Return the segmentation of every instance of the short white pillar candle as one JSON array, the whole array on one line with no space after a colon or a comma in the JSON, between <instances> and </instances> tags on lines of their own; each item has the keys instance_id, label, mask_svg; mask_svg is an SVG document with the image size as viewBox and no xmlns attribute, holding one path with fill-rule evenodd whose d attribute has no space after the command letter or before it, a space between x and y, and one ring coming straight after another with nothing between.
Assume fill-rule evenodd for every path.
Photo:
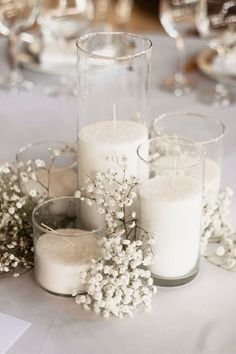
<instances>
[{"instance_id":1,"label":"short white pillar candle","mask_svg":"<svg viewBox=\"0 0 236 354\"><path fill-rule=\"evenodd\" d=\"M199 256L201 225L202 199L202 191L200 182L190 177L182 176L158 176L141 184L139 191L140 211L140 225L147 231L155 233L156 237L156 241L153 249L155 257L151 270L154 275L167 278L175 278L184 276L193 270L198 260Z\"/></svg>"},{"instance_id":2,"label":"short white pillar candle","mask_svg":"<svg viewBox=\"0 0 236 354\"><path fill-rule=\"evenodd\" d=\"M203 185L205 150L202 145L183 138L169 137L157 137L146 142L138 148L138 154L140 161L140 167L144 166L148 166L150 170L148 179L141 181L138 189L139 197L139 220L141 228L147 232L155 234L155 242L152 247L154 256L154 260L150 268L155 278L158 285L169 286L175 286L184 284L190 281L197 275L199 268L200 240L201 236L201 220L203 205ZM143 157L148 145L150 155L148 159ZM166 154L160 156L161 151Z\"/></svg>"},{"instance_id":3,"label":"short white pillar candle","mask_svg":"<svg viewBox=\"0 0 236 354\"><path fill-rule=\"evenodd\" d=\"M35 274L37 282L46 290L56 294L67 295L71 295L75 289L79 294L85 291L85 286L80 279L80 273L87 270L90 262L92 258L97 259L99 252L97 235L87 231L78 229L60 229L53 232L49 232L42 235L35 241Z\"/></svg>"}]
</instances>

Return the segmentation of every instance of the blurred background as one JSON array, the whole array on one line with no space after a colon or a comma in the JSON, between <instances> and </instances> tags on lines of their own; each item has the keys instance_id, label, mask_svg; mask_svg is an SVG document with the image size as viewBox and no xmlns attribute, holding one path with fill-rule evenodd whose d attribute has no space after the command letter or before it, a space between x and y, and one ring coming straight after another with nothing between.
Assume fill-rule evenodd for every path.
<instances>
[{"instance_id":1,"label":"blurred background","mask_svg":"<svg viewBox=\"0 0 236 354\"><path fill-rule=\"evenodd\" d=\"M200 70L217 81L212 97L213 102L225 106L229 105L230 101L234 101L224 84L232 83L235 87L236 78L236 0L0 0L0 33L7 38L7 47L5 51L10 74L0 80L0 87L17 91L22 88L27 90L33 87L34 83L24 80L20 67L46 74L57 74L59 79L56 83L56 87L46 87L44 93L55 96L60 95L64 96L76 94L73 79L76 62L76 49L75 42L78 37L90 32L103 31L121 31L145 33L155 35L160 33L172 38L172 42L176 44L176 51L174 55L177 68L171 68L169 76L162 83L161 87L177 96L181 96L187 94L193 90L196 84L184 71L186 67L185 63L188 54L185 48L185 43L189 38L199 36L202 40L203 45L208 46L209 50L202 53L200 59L195 60ZM191 59L189 67L193 67Z\"/></svg>"}]
</instances>

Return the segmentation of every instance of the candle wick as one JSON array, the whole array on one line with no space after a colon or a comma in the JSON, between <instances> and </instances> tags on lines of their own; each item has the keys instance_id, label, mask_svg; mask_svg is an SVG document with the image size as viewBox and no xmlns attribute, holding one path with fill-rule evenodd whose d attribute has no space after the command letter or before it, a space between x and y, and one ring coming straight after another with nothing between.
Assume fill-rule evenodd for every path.
<instances>
[{"instance_id":1,"label":"candle wick","mask_svg":"<svg viewBox=\"0 0 236 354\"><path fill-rule=\"evenodd\" d=\"M41 226L47 229L48 230L53 232L56 233L56 231L50 227L43 223L41 223Z\"/></svg>"},{"instance_id":2,"label":"candle wick","mask_svg":"<svg viewBox=\"0 0 236 354\"><path fill-rule=\"evenodd\" d=\"M49 231L53 232L53 233L58 235L59 237L60 235L60 239L66 242L70 245L74 247L75 245L72 241L68 239L68 235L65 235L61 232L55 230L43 223L41 223L41 227L42 226L48 230ZM81 234L86 233L87 233L87 232L82 230ZM71 234L70 236L72 236ZM79 234L80 236L80 233Z\"/></svg>"},{"instance_id":3,"label":"candle wick","mask_svg":"<svg viewBox=\"0 0 236 354\"><path fill-rule=\"evenodd\" d=\"M116 128L117 116L116 108L116 104L113 104L113 130L117 129Z\"/></svg>"}]
</instances>

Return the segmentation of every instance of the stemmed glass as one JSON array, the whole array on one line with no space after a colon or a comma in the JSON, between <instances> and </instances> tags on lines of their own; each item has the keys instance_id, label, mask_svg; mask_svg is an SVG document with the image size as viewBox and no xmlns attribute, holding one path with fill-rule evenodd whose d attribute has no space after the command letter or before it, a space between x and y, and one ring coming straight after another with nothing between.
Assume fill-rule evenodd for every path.
<instances>
[{"instance_id":1,"label":"stemmed glass","mask_svg":"<svg viewBox=\"0 0 236 354\"><path fill-rule=\"evenodd\" d=\"M235 15L236 5L236 0L223 0L219 1L215 0L200 0L200 8L197 20L197 27L200 34L207 42L210 48L216 51L220 59L224 62L225 56L233 43L235 46L235 27L236 19ZM213 89L208 94L204 94L203 98L206 103L210 103L216 106L226 107L234 100L234 96L228 90L222 82L222 73L219 73L216 77L218 82Z\"/></svg>"},{"instance_id":2,"label":"stemmed glass","mask_svg":"<svg viewBox=\"0 0 236 354\"><path fill-rule=\"evenodd\" d=\"M199 5L199 0L160 0L160 20L162 25L169 36L175 39L178 53L178 67L177 71L173 76L169 77L164 81L163 86L166 90L173 92L177 96L181 96L187 93L191 90L192 82L184 75L183 70L185 58L185 38L192 33L195 29L196 25L195 20Z\"/></svg>"},{"instance_id":3,"label":"stemmed glass","mask_svg":"<svg viewBox=\"0 0 236 354\"><path fill-rule=\"evenodd\" d=\"M20 89L25 89L29 90L33 87L33 83L29 81L25 80L22 74L17 66L18 42L19 34L27 28L33 25L35 21L38 14L38 6L39 0L0 0L0 33L8 37L8 62L10 71L8 76L4 78L0 78L0 88L10 90L16 92Z\"/></svg>"},{"instance_id":4,"label":"stemmed glass","mask_svg":"<svg viewBox=\"0 0 236 354\"><path fill-rule=\"evenodd\" d=\"M86 32L87 32L90 27L90 23L94 16L94 6L92 0L86 0L82 1L74 0L41 0L40 5L40 15L38 21L40 25L44 40L44 45L54 47L57 43L57 51L59 55L63 55L63 50L68 50L68 44L69 46L69 50L71 51L70 43L73 38L75 43L78 36ZM59 96L63 98L76 94L76 84L69 75L63 75L55 85L46 87L45 92L47 95L54 96ZM74 57L76 58L76 45L74 44ZM74 64L76 67L76 59Z\"/></svg>"}]
</instances>

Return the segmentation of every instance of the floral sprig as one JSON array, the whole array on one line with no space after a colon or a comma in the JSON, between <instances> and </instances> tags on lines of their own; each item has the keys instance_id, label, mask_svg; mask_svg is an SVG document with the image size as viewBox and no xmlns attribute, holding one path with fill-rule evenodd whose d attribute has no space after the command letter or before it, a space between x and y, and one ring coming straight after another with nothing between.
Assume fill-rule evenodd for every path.
<instances>
[{"instance_id":1,"label":"floral sprig","mask_svg":"<svg viewBox=\"0 0 236 354\"><path fill-rule=\"evenodd\" d=\"M51 174L56 162L57 158L61 156L62 154L66 152L69 147L66 145L64 149L56 149L48 148L48 156L49 162L48 167L43 160L38 158L24 162L20 161L17 166L23 185L28 182L32 181L37 182L38 186L36 191L37 195L43 199L50 197L51 187ZM36 171L45 171L47 178L44 180L41 179ZM25 193L29 192L23 187Z\"/></svg>"},{"instance_id":2,"label":"floral sprig","mask_svg":"<svg viewBox=\"0 0 236 354\"><path fill-rule=\"evenodd\" d=\"M143 247L145 254L152 255L152 250L151 245L153 242L155 235L152 234L144 230L138 225L138 221L136 213L137 190L138 182L137 178L133 176L126 177L126 172L127 168L126 163L127 162L125 156L119 161L113 157L112 161L118 166L116 170L109 169L106 173L97 172L94 178L92 178L87 176L84 180L84 185L75 195L90 206L96 204L99 214L104 215L104 219L106 227L106 232L108 237L119 231L120 231L124 234L126 239L132 240L139 240L143 241Z\"/></svg>"},{"instance_id":3,"label":"floral sprig","mask_svg":"<svg viewBox=\"0 0 236 354\"><path fill-rule=\"evenodd\" d=\"M212 263L225 269L229 270L236 271L236 240L234 230L231 224L229 223L228 218L230 210L231 199L233 195L233 191L229 188L227 188L220 192L216 200L207 198L205 200L203 212L203 231L201 241L201 254Z\"/></svg>"},{"instance_id":4,"label":"floral sprig","mask_svg":"<svg viewBox=\"0 0 236 354\"><path fill-rule=\"evenodd\" d=\"M38 158L33 160L29 160L25 163L19 162L15 165L5 162L0 165L0 278L10 274L14 276L17 276L33 267L33 239L32 216L32 212L35 206L50 196L50 181L51 171L55 164L57 158L66 152L75 152L74 148L66 144L63 149L56 149L48 148L49 160L49 165L47 168L45 162ZM38 176L37 170L46 170L48 176L47 180L48 184L44 185ZM42 187L40 190L38 186Z\"/></svg>"},{"instance_id":5,"label":"floral sprig","mask_svg":"<svg viewBox=\"0 0 236 354\"><path fill-rule=\"evenodd\" d=\"M153 244L155 235L151 234L139 227L134 206L137 198L136 188L138 183L135 177L126 178L126 160L124 157L120 162L114 160L118 166L117 171L109 170L105 173L97 173L93 179L88 176L85 180L85 185L76 195L83 201L90 205L97 204L99 214L104 215L107 235L100 242L101 260L92 260L88 271L81 274L81 280L86 286L87 295L81 295L73 294L76 298L76 302L82 305L87 310L92 310L97 313L101 313L106 319L111 315L121 318L124 316L132 316L134 312L141 306L148 310L151 306L152 295L156 293L156 288L153 284L151 273L146 267L151 264L153 256L151 246Z\"/></svg>"},{"instance_id":6,"label":"floral sprig","mask_svg":"<svg viewBox=\"0 0 236 354\"><path fill-rule=\"evenodd\" d=\"M37 200L30 195L26 195L21 191L18 175L18 170L12 165L6 162L0 165L0 277L6 276L7 274L11 274L14 276L18 276L23 270L23 272L29 269L33 266L33 250L32 225L31 218L32 212L36 204Z\"/></svg>"},{"instance_id":7,"label":"floral sprig","mask_svg":"<svg viewBox=\"0 0 236 354\"><path fill-rule=\"evenodd\" d=\"M117 233L109 238L104 237L100 242L102 259L98 261L93 260L88 271L81 274L81 279L86 285L87 295L76 295L76 302L81 305L87 310L91 309L96 313L101 313L104 318L108 318L112 315L121 318L125 316L133 316L133 314L141 305L147 310L151 310L152 295L156 293L156 288L153 284L153 280L151 276L151 272L141 267L149 264L142 251L142 241L130 241Z\"/></svg>"}]
</instances>

